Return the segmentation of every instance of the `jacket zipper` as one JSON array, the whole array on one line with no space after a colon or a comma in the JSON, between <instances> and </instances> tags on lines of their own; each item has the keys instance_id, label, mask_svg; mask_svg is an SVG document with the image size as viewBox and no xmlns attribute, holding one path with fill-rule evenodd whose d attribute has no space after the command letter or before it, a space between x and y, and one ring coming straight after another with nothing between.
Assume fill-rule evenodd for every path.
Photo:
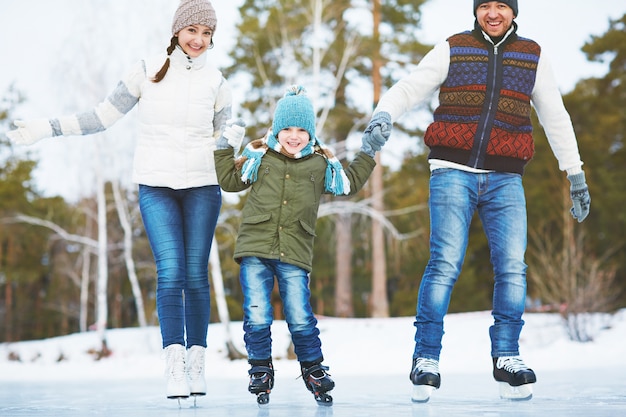
<instances>
[{"instance_id":1,"label":"jacket zipper","mask_svg":"<svg viewBox=\"0 0 626 417\"><path fill-rule=\"evenodd\" d=\"M480 156L486 153L486 148L489 137L486 138L488 131L491 132L491 128L487 129L488 126L493 127L493 120L495 112L494 108L494 104L496 93L497 80L498 62L498 45L493 45L493 49L494 57L492 66L493 70L493 75L491 81L491 91L488 100L488 104L487 113L484 119L482 126L480 126L481 131L478 146L478 151L473 162L473 168L479 168L479 162L482 158Z\"/></svg>"}]
</instances>

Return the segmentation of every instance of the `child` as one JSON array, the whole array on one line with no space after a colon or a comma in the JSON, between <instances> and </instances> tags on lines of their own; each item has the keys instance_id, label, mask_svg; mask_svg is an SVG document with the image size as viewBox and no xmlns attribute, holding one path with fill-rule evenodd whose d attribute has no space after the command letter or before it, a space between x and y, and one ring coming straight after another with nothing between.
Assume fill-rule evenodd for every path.
<instances>
[{"instance_id":1,"label":"child","mask_svg":"<svg viewBox=\"0 0 626 417\"><path fill-rule=\"evenodd\" d=\"M317 214L322 192L337 195L352 195L359 191L366 182L375 166L374 155L385 142L379 130L363 143L362 150L346 170L316 136L314 107L301 86L293 86L277 104L271 130L265 138L250 142L238 159L234 160L233 148L238 149L242 137L239 126L229 127L218 141L214 159L220 185L225 191L236 192L251 188L242 212L242 221L237 238L234 258L240 265L240 280L244 296L244 337L250 368L249 392L257 395L258 404L267 404L274 380L271 349L271 328L273 312L270 298L276 277L287 323L292 339L304 382L320 404L332 405L332 397L326 393L333 389L335 384L326 371L330 368L322 365L323 358L317 323L310 304L309 275L312 269L313 247Z\"/></svg>"},{"instance_id":2,"label":"child","mask_svg":"<svg viewBox=\"0 0 626 417\"><path fill-rule=\"evenodd\" d=\"M166 360L167 398L181 398L206 394L204 363L210 308L210 293L208 277L208 258L221 204L221 193L214 167L213 151L215 143L231 113L231 91L220 71L208 64L206 50L213 48L213 36L217 21L215 11L209 0L182 0L173 18L171 43L167 50L167 58L163 55L139 62L106 100L90 111L63 118L14 121L19 128L6 134L15 144L31 144L45 137L93 134L107 129L138 104L140 128L134 158L133 181L139 185L139 204L145 228L155 259L158 277L156 302Z\"/></svg>"}]
</instances>

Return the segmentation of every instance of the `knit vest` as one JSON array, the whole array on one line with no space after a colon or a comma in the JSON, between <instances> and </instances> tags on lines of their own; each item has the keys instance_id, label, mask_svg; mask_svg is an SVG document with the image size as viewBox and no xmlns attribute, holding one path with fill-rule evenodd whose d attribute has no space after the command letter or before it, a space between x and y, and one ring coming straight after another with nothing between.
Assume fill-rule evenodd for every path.
<instances>
[{"instance_id":1,"label":"knit vest","mask_svg":"<svg viewBox=\"0 0 626 417\"><path fill-rule=\"evenodd\" d=\"M450 37L448 41L450 46L450 62L448 76L440 88L438 108L434 111L434 121L427 129L424 140L430 151L429 159L440 159L482 169L523 174L524 167L535 153L532 133L530 97L535 83L537 66L540 54L540 46L535 42L513 34L497 48L482 38L480 33L467 31Z\"/></svg>"}]
</instances>

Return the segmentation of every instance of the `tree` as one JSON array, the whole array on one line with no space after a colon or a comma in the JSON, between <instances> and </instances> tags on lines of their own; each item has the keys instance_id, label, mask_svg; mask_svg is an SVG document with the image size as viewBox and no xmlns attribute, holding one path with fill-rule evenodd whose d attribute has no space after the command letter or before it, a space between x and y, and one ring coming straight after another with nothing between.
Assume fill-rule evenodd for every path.
<instances>
[{"instance_id":1,"label":"tree","mask_svg":"<svg viewBox=\"0 0 626 417\"><path fill-rule=\"evenodd\" d=\"M607 60L609 70L605 76L580 81L572 92L565 96L564 100L573 121L592 199L590 215L580 224L574 222L569 213L569 184L561 172L554 169L554 162L547 163L546 158L551 156L542 131L537 128L536 141L536 156L526 175L527 179L542 186L528 188L528 200L534 202L529 207L529 228L530 242L528 251L530 295L562 314L571 338L580 341L592 340L595 331L586 320L590 312L612 312L624 303L626 282L624 278L626 247L622 231L626 229L626 218L623 208L626 202L622 184L626 174L626 150L624 146L626 119L623 109L626 104L625 84L626 78L626 16L610 22L608 31L600 36L593 36L583 48L589 59L595 61Z\"/></svg>"},{"instance_id":2,"label":"tree","mask_svg":"<svg viewBox=\"0 0 626 417\"><path fill-rule=\"evenodd\" d=\"M588 242L598 255L620 247L614 258L620 260L616 274L620 285L621 305L626 305L626 241L622 231L626 229L626 195L623 191L623 184L626 177L626 115L624 111L626 104L626 14L619 19L610 21L606 32L598 36L592 36L582 49L591 61L608 63L608 72L603 77L581 81L572 93L565 97L566 105L570 108L582 155L593 201L589 218L584 223Z\"/></svg>"},{"instance_id":3,"label":"tree","mask_svg":"<svg viewBox=\"0 0 626 417\"><path fill-rule=\"evenodd\" d=\"M141 289L138 281L133 254L133 242L134 232L128 208L127 201L122 195L118 181L113 181L112 186L116 209L121 226L124 232L124 243L123 248L124 254L124 258L135 301L139 324L141 327L145 327L147 323Z\"/></svg>"},{"instance_id":4,"label":"tree","mask_svg":"<svg viewBox=\"0 0 626 417\"><path fill-rule=\"evenodd\" d=\"M42 264L42 254L46 239L19 225L11 224L8 220L16 212L23 210L30 210L31 201L38 197L32 179L32 173L36 166L36 162L27 158L19 159L12 151L12 147L3 134L0 138L0 286L2 293L0 300L0 312L2 316L0 339L7 341L19 340L23 333L29 333L27 328L24 332L21 325L30 321L39 298L31 299L26 304L32 309L23 313L19 310L23 293L28 293L39 285L40 278L45 275L45 268ZM0 99L0 125L3 131L8 130L12 112L23 99L23 95L11 85Z\"/></svg>"}]
</instances>

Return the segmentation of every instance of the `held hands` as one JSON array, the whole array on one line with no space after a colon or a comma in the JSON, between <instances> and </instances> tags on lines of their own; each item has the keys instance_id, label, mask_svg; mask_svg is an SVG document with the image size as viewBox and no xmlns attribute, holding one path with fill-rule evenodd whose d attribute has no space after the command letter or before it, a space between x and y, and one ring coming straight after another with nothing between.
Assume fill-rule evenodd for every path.
<instances>
[{"instance_id":1,"label":"held hands","mask_svg":"<svg viewBox=\"0 0 626 417\"><path fill-rule=\"evenodd\" d=\"M217 149L224 149L233 148L236 153L238 151L242 143L245 133L245 127L246 125L244 121L240 119L234 120L229 120L225 128L217 142Z\"/></svg>"},{"instance_id":2,"label":"held hands","mask_svg":"<svg viewBox=\"0 0 626 417\"><path fill-rule=\"evenodd\" d=\"M390 137L392 125L391 120L391 116L386 112L379 112L374 115L364 132L362 140L362 145L361 150L365 153L374 158L376 152L380 150L385 143Z\"/></svg>"},{"instance_id":3,"label":"held hands","mask_svg":"<svg viewBox=\"0 0 626 417\"><path fill-rule=\"evenodd\" d=\"M18 145L31 145L42 139L54 136L53 134L52 128L48 119L38 119L27 121L19 120L15 120L13 125L17 126L17 129L9 131L6 135L13 144Z\"/></svg>"},{"instance_id":4,"label":"held hands","mask_svg":"<svg viewBox=\"0 0 626 417\"><path fill-rule=\"evenodd\" d=\"M383 134L381 127L377 126L369 133L364 133L362 138L362 142L361 151L373 158L375 157L375 153L379 151L385 143L386 139Z\"/></svg>"},{"instance_id":5,"label":"held hands","mask_svg":"<svg viewBox=\"0 0 626 417\"><path fill-rule=\"evenodd\" d=\"M579 173L567 176L567 177L571 184L570 189L570 195L574 206L570 209L571 215L581 223L586 218L589 213L591 200L586 181L584 172Z\"/></svg>"}]
</instances>

